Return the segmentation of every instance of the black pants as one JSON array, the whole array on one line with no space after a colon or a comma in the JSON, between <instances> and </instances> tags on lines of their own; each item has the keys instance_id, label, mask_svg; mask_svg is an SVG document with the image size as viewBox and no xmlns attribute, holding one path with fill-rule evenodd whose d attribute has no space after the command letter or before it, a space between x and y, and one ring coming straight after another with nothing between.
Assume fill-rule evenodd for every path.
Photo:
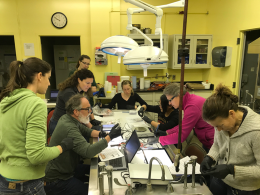
<instances>
[{"instance_id":1,"label":"black pants","mask_svg":"<svg viewBox=\"0 0 260 195\"><path fill-rule=\"evenodd\" d=\"M210 186L210 190L213 194L214 195L260 195L260 189L252 191L244 191L236 189L235 189L231 187L225 183L220 179L213 177Z\"/></svg>"}]
</instances>

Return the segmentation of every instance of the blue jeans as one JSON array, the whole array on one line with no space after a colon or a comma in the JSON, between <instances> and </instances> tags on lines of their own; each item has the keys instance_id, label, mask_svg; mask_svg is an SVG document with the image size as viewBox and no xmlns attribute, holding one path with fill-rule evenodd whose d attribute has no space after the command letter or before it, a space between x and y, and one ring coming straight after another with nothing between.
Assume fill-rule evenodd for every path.
<instances>
[{"instance_id":1,"label":"blue jeans","mask_svg":"<svg viewBox=\"0 0 260 195\"><path fill-rule=\"evenodd\" d=\"M57 125L58 121L54 120L51 116L51 118L49 122L49 134L52 135Z\"/></svg>"},{"instance_id":2,"label":"blue jeans","mask_svg":"<svg viewBox=\"0 0 260 195\"><path fill-rule=\"evenodd\" d=\"M31 180L26 182L20 183L16 183L16 188L14 189L10 189L8 188L9 184L9 181L8 181L0 175L0 195L46 195L45 191L44 190L44 183L42 179Z\"/></svg>"},{"instance_id":3,"label":"blue jeans","mask_svg":"<svg viewBox=\"0 0 260 195\"><path fill-rule=\"evenodd\" d=\"M260 195L260 189L252 191L244 191L236 189L235 189L231 187L225 183L220 179L213 177L210 186L210 190L213 194L214 195Z\"/></svg>"},{"instance_id":4,"label":"blue jeans","mask_svg":"<svg viewBox=\"0 0 260 195\"><path fill-rule=\"evenodd\" d=\"M75 172L74 177L71 178L67 180L56 180L52 182L46 182L45 191L47 195L84 195L88 194L88 184L85 184L83 183L88 181L88 177L85 176L85 174L89 174L90 170L89 171L90 166L89 165L79 164L75 170Z\"/></svg>"}]
</instances>

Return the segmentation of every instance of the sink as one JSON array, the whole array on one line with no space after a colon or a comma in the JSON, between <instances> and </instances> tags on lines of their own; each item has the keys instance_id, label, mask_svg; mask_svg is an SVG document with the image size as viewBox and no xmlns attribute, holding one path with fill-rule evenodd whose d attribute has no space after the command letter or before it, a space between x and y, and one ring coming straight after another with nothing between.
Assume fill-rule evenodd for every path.
<instances>
[{"instance_id":1,"label":"sink","mask_svg":"<svg viewBox=\"0 0 260 195\"><path fill-rule=\"evenodd\" d=\"M184 184L180 183L182 184L172 184L172 186L174 190L175 191L171 193L167 193L167 186L163 185L152 185L153 191L151 192L146 192L146 187L140 188L136 190L137 191L132 194L134 195L159 195L157 194L164 195L212 195L212 194L206 185L200 186L200 184L196 183L195 188L193 188L191 187L191 183L188 183L188 188L186 189L182 188L184 187Z\"/></svg>"}]
</instances>

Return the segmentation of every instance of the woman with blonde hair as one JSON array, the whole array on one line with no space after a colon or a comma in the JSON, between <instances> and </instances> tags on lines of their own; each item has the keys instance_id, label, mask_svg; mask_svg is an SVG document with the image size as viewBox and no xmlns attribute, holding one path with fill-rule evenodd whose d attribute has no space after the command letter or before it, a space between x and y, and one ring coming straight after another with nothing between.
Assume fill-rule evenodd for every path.
<instances>
[{"instance_id":1,"label":"woman with blonde hair","mask_svg":"<svg viewBox=\"0 0 260 195\"><path fill-rule=\"evenodd\" d=\"M121 86L123 91L122 93L118 93L113 97L111 103L110 101L109 105L104 105L100 104L99 106L103 108L107 108L112 109L115 105L117 102L118 109L135 109L137 108L135 105L136 102L139 102L141 106L143 105L147 105L145 101L136 93L134 93L131 83L129 80L124 80L123 82L122 80Z\"/></svg>"}]
</instances>

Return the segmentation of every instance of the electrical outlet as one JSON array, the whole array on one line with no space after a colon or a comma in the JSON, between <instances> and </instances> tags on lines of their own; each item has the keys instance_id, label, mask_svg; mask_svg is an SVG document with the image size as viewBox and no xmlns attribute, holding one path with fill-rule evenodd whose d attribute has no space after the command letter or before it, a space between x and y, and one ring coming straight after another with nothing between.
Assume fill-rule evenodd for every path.
<instances>
[{"instance_id":1,"label":"electrical outlet","mask_svg":"<svg viewBox=\"0 0 260 195\"><path fill-rule=\"evenodd\" d=\"M172 75L172 80L175 80L176 79L176 75Z\"/></svg>"}]
</instances>

